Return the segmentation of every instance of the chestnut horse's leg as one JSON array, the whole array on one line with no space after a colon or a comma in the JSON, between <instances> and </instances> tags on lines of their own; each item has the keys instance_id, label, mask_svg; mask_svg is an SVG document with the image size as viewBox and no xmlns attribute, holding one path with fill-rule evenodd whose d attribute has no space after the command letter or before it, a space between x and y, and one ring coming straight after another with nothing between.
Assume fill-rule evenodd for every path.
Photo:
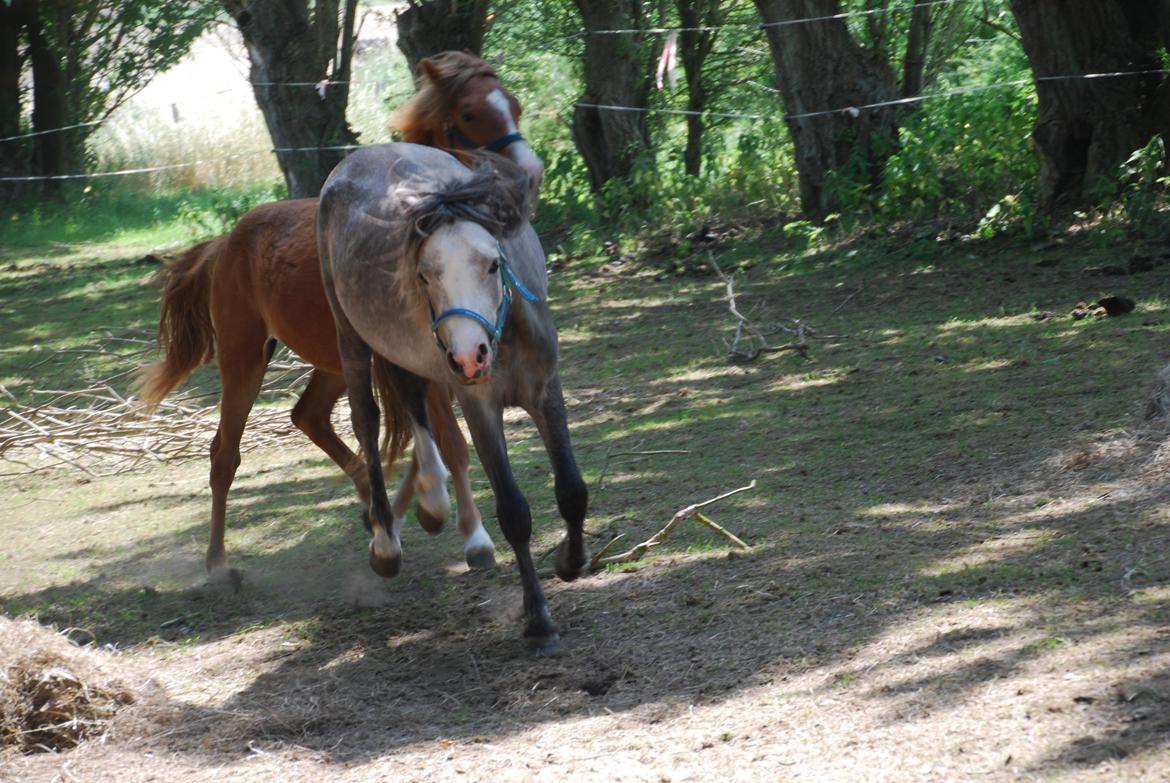
<instances>
[{"instance_id":1,"label":"chestnut horse's leg","mask_svg":"<svg viewBox=\"0 0 1170 783\"><path fill-rule=\"evenodd\" d=\"M221 381L220 420L210 448L211 465L210 482L212 493L212 507L209 543L205 561L208 572L215 578L227 578L236 587L239 583L239 573L227 568L227 556L224 542L227 496L240 463L239 446L248 415L259 392L267 364L265 338L262 323L259 330L242 329L234 335L232 342L223 341L218 347L217 356ZM254 332L258 339L245 339L249 332Z\"/></svg>"},{"instance_id":2,"label":"chestnut horse's leg","mask_svg":"<svg viewBox=\"0 0 1170 783\"><path fill-rule=\"evenodd\" d=\"M452 475L458 507L458 528L465 541L464 551L467 564L473 569L489 569L495 567L494 546L482 523L481 517L474 500L469 474L469 454L466 441L453 412L450 392L443 384L430 383L427 393L427 415L442 458Z\"/></svg>"},{"instance_id":3,"label":"chestnut horse's leg","mask_svg":"<svg viewBox=\"0 0 1170 783\"><path fill-rule=\"evenodd\" d=\"M497 516L505 537L514 550L523 586L523 604L527 621L524 635L535 654L552 654L560 648L559 635L551 614L530 550L531 516L529 505L517 486L508 458L500 408L492 402L473 397L468 393L459 393L461 406L480 460L490 480L496 499Z\"/></svg>"},{"instance_id":4,"label":"chestnut horse's leg","mask_svg":"<svg viewBox=\"0 0 1170 783\"><path fill-rule=\"evenodd\" d=\"M555 493L559 511L567 526L567 536L558 547L555 568L557 575L566 582L581 576L589 559L583 536L583 524L587 509L588 491L577 466L571 445L561 385L558 377L554 375L544 391L543 398L535 405L526 409L532 417L546 446L555 477Z\"/></svg>"},{"instance_id":5,"label":"chestnut horse's leg","mask_svg":"<svg viewBox=\"0 0 1170 783\"><path fill-rule=\"evenodd\" d=\"M291 414L294 425L303 432L337 464L351 479L364 506L368 504L370 493L364 461L349 448L337 435L332 423L331 415L337 401L346 389L345 381L342 376L314 368L307 386L298 401Z\"/></svg>"}]
</instances>

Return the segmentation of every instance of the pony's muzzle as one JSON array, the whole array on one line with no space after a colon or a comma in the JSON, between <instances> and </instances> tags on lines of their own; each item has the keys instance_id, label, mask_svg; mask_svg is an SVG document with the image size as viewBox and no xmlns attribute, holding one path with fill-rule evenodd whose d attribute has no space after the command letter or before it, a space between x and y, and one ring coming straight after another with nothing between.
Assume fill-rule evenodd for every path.
<instances>
[{"instance_id":1,"label":"pony's muzzle","mask_svg":"<svg viewBox=\"0 0 1170 783\"><path fill-rule=\"evenodd\" d=\"M471 384L482 383L490 378L491 350L487 342L481 341L469 349L459 352L452 349L446 352L446 356L449 367L463 384Z\"/></svg>"}]
</instances>

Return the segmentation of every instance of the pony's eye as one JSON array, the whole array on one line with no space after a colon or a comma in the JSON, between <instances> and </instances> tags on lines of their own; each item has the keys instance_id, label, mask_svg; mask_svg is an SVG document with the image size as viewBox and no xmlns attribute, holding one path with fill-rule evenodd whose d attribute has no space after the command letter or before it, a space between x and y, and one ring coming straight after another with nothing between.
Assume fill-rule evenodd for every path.
<instances>
[{"instance_id":1,"label":"pony's eye","mask_svg":"<svg viewBox=\"0 0 1170 783\"><path fill-rule=\"evenodd\" d=\"M418 274L418 279L423 286L427 286L428 282L425 276L421 273Z\"/></svg>"},{"instance_id":2,"label":"pony's eye","mask_svg":"<svg viewBox=\"0 0 1170 783\"><path fill-rule=\"evenodd\" d=\"M499 269L499 264L498 260L494 260L490 266L488 270L489 274L496 274Z\"/></svg>"},{"instance_id":3,"label":"pony's eye","mask_svg":"<svg viewBox=\"0 0 1170 783\"><path fill-rule=\"evenodd\" d=\"M461 116L462 120L466 123L473 123L475 120L475 115L469 112L463 112Z\"/></svg>"}]
</instances>

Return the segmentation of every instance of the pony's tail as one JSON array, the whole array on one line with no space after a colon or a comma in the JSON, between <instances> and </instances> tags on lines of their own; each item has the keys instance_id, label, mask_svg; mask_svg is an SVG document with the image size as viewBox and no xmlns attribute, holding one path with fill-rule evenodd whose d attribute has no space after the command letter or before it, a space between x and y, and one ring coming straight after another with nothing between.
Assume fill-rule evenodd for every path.
<instances>
[{"instance_id":1,"label":"pony's tail","mask_svg":"<svg viewBox=\"0 0 1170 783\"><path fill-rule=\"evenodd\" d=\"M381 444L381 458L383 466L388 470L396 463L412 440L413 432L409 413L403 404L395 379L395 375L391 364L375 353L373 360L372 372L374 385L384 413L386 431Z\"/></svg>"},{"instance_id":2,"label":"pony's tail","mask_svg":"<svg viewBox=\"0 0 1170 783\"><path fill-rule=\"evenodd\" d=\"M211 275L225 237L220 237L195 245L161 270L154 280L163 288L158 331L158 341L165 354L163 359L147 367L141 372L136 388L137 395L151 408L156 407L167 394L187 379L194 370L210 361L214 355L215 335L210 313L210 287Z\"/></svg>"}]
</instances>

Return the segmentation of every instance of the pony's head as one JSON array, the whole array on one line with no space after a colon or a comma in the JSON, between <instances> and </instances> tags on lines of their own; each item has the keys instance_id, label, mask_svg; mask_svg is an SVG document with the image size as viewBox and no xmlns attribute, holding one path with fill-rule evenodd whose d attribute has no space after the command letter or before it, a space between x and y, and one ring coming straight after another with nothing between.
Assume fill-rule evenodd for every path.
<instances>
[{"instance_id":1,"label":"pony's head","mask_svg":"<svg viewBox=\"0 0 1170 783\"><path fill-rule=\"evenodd\" d=\"M410 232L405 238L408 255L415 262L405 268L414 273L415 290L429 310L433 333L459 383L474 384L490 380L492 364L503 330L514 289L526 298L534 298L512 275L498 239L516 233L526 221L529 207L527 173L499 158L494 165L479 165L471 175L425 191L404 183L398 194L404 204L400 224Z\"/></svg>"},{"instance_id":2,"label":"pony's head","mask_svg":"<svg viewBox=\"0 0 1170 783\"><path fill-rule=\"evenodd\" d=\"M404 141L443 148L458 153L471 150L484 150L505 155L528 174L531 196L537 195L543 176L543 164L519 132L521 107L517 99L503 87L495 71L489 63L467 52L448 51L421 60L417 93L391 116L391 129L400 132Z\"/></svg>"}]
</instances>

